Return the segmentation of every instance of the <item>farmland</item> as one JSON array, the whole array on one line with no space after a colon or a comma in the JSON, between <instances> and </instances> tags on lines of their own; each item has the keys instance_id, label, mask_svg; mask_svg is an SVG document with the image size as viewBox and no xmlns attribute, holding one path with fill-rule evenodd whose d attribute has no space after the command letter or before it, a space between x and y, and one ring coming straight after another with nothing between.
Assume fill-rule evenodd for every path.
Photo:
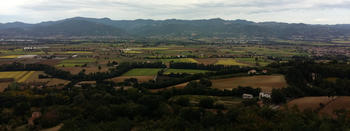
<instances>
[{"instance_id":1,"label":"farmland","mask_svg":"<svg viewBox=\"0 0 350 131\"><path fill-rule=\"evenodd\" d=\"M260 76L253 76L241 77L237 77L221 79L216 79L212 80L213 85L211 86L214 88L223 89L227 89L229 90L233 88L237 88L239 86L249 86L255 88L260 88L265 92L272 92L270 91L274 88L282 88L287 86L284 76L280 75L270 75L272 76L267 75L264 75Z\"/></svg>"},{"instance_id":2,"label":"farmland","mask_svg":"<svg viewBox=\"0 0 350 131\"><path fill-rule=\"evenodd\" d=\"M174 62L180 62L191 63L195 63L199 62L192 58L180 58L178 59L161 59L161 62L167 63Z\"/></svg>"},{"instance_id":3,"label":"farmland","mask_svg":"<svg viewBox=\"0 0 350 131\"><path fill-rule=\"evenodd\" d=\"M349 110L350 108L350 97L346 96L338 96L332 97L324 96L320 96L318 97L305 97L296 99L289 102L288 103L288 107L290 108L295 106L301 111L309 109L310 110L319 110L319 114L324 115L332 116L335 117L334 112L335 111L343 109L345 109Z\"/></svg>"},{"instance_id":4,"label":"farmland","mask_svg":"<svg viewBox=\"0 0 350 131\"><path fill-rule=\"evenodd\" d=\"M245 66L250 66L247 64L237 62L235 59L219 59L217 63L215 64L220 65L230 65Z\"/></svg>"},{"instance_id":5,"label":"farmland","mask_svg":"<svg viewBox=\"0 0 350 131\"><path fill-rule=\"evenodd\" d=\"M156 68L136 68L134 69L133 69L129 71L122 75L125 76L154 76L162 69Z\"/></svg>"},{"instance_id":6,"label":"farmland","mask_svg":"<svg viewBox=\"0 0 350 131\"><path fill-rule=\"evenodd\" d=\"M13 78L15 81L20 82L24 82L36 71L14 71L12 72L0 72L0 79L9 78Z\"/></svg>"},{"instance_id":7,"label":"farmland","mask_svg":"<svg viewBox=\"0 0 350 131\"><path fill-rule=\"evenodd\" d=\"M200 70L186 69L169 69L164 72L166 74L175 73L175 74L178 73L190 73L188 74L202 73L209 72L205 70Z\"/></svg>"}]
</instances>

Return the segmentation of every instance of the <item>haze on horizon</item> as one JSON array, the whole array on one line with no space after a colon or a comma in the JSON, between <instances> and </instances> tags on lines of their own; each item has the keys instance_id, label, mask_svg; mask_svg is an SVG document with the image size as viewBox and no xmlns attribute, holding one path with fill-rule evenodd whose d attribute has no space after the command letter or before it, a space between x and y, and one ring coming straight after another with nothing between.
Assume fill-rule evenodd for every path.
<instances>
[{"instance_id":1,"label":"haze on horizon","mask_svg":"<svg viewBox=\"0 0 350 131\"><path fill-rule=\"evenodd\" d=\"M0 6L0 23L19 21L29 23L36 23L44 21L58 20L77 16L99 18L107 17L116 20L151 19L159 20L170 19L184 19L188 20L199 19L222 18L227 20L242 19L258 22L271 21L294 23L323 24L350 24L350 0L267 0L180 0L102 0L27 0L4 0Z\"/></svg>"}]
</instances>

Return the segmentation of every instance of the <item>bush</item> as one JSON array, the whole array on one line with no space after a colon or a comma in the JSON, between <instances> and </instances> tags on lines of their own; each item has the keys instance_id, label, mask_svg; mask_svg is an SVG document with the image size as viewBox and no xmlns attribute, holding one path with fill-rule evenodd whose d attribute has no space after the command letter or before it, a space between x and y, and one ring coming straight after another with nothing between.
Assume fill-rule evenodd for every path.
<instances>
[{"instance_id":1,"label":"bush","mask_svg":"<svg viewBox=\"0 0 350 131\"><path fill-rule=\"evenodd\" d=\"M185 97L181 97L179 98L174 102L177 104L183 106L188 106L189 104L189 100L190 102L189 98Z\"/></svg>"}]
</instances>

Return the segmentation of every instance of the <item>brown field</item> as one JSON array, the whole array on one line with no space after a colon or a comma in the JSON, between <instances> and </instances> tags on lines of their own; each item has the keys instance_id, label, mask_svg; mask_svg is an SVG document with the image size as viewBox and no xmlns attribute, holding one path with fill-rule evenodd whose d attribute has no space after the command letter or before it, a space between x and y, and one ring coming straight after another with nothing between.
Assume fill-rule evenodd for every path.
<instances>
[{"instance_id":1,"label":"brown field","mask_svg":"<svg viewBox=\"0 0 350 131\"><path fill-rule=\"evenodd\" d=\"M95 72L104 72L108 71L108 68L104 67L100 68L102 69L100 70L99 71L97 66L95 67L59 67L59 69L60 69L71 72L73 74L77 74L84 69L86 70L85 73L87 74Z\"/></svg>"},{"instance_id":2,"label":"brown field","mask_svg":"<svg viewBox=\"0 0 350 131\"><path fill-rule=\"evenodd\" d=\"M294 106L297 106L299 110L304 111L302 110L309 109L315 110L319 108L320 108L320 103L325 104L329 103L329 102L333 99L327 96L321 96L319 97L306 97L295 99L289 102L288 102L287 106L290 108Z\"/></svg>"},{"instance_id":3,"label":"brown field","mask_svg":"<svg viewBox=\"0 0 350 131\"><path fill-rule=\"evenodd\" d=\"M304 111L302 110L309 109L314 110L319 109L319 114L324 115L335 117L334 111L336 111L342 109L350 110L350 96L343 96L333 97L333 100L331 97L325 96L321 96L317 97L305 97L296 99L289 102L288 103L287 105L290 109L290 107L297 106L299 110ZM324 104L325 106L322 108L321 109L320 103Z\"/></svg>"},{"instance_id":4,"label":"brown field","mask_svg":"<svg viewBox=\"0 0 350 131\"><path fill-rule=\"evenodd\" d=\"M241 77L237 77L222 79L211 80L213 85L212 87L215 88L222 89L226 89L230 90L231 89L236 88L239 86L249 86L253 88L260 88L265 92L272 92L270 91L274 88L282 88L287 86L287 84L283 75L263 75L259 76L251 76Z\"/></svg>"},{"instance_id":5,"label":"brown field","mask_svg":"<svg viewBox=\"0 0 350 131\"><path fill-rule=\"evenodd\" d=\"M176 85L164 88L156 89L150 89L151 92L158 92L163 90L170 89L174 88L179 89L186 87L186 85L190 82L185 82L187 83L183 83Z\"/></svg>"},{"instance_id":6,"label":"brown field","mask_svg":"<svg viewBox=\"0 0 350 131\"><path fill-rule=\"evenodd\" d=\"M68 84L70 81L60 79L56 78L51 78L39 79L39 75L42 74L44 75L45 73L42 71L37 71L30 76L32 77L30 77L24 82L29 83L46 83L46 86L64 85Z\"/></svg>"},{"instance_id":7,"label":"brown field","mask_svg":"<svg viewBox=\"0 0 350 131\"><path fill-rule=\"evenodd\" d=\"M194 60L198 61L198 63L205 64L213 64L217 63L218 59L216 58L208 58L204 59L198 58Z\"/></svg>"},{"instance_id":8,"label":"brown field","mask_svg":"<svg viewBox=\"0 0 350 131\"><path fill-rule=\"evenodd\" d=\"M44 64L52 66L54 66L59 64L61 60L56 60L52 59L50 60L46 60L38 62L38 64Z\"/></svg>"},{"instance_id":9,"label":"brown field","mask_svg":"<svg viewBox=\"0 0 350 131\"><path fill-rule=\"evenodd\" d=\"M134 78L138 79L138 82L146 82L150 80L153 80L154 78L154 76L118 76L120 77L116 77L111 79L112 81L117 83L118 82L123 82L125 79Z\"/></svg>"},{"instance_id":10,"label":"brown field","mask_svg":"<svg viewBox=\"0 0 350 131\"><path fill-rule=\"evenodd\" d=\"M0 83L0 92L2 92L7 88L10 83L11 85L11 82L4 82Z\"/></svg>"},{"instance_id":11,"label":"brown field","mask_svg":"<svg viewBox=\"0 0 350 131\"><path fill-rule=\"evenodd\" d=\"M321 114L325 114L330 115L334 117L336 115L333 112L337 110L343 109L350 110L350 96L340 96L336 98L335 101L332 102L328 104L328 105L321 109L319 113Z\"/></svg>"}]
</instances>

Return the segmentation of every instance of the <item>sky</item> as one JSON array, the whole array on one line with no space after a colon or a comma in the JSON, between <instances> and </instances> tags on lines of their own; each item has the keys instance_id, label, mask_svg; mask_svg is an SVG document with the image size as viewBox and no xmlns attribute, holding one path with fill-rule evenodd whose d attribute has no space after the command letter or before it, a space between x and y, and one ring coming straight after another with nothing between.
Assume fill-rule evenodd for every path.
<instances>
[{"instance_id":1,"label":"sky","mask_svg":"<svg viewBox=\"0 0 350 131\"><path fill-rule=\"evenodd\" d=\"M81 17L103 18L107 17L116 20L152 19L160 20L169 19L185 19L189 20L200 19L221 18L227 20L243 19L258 22L272 21L292 23L323 24L350 24L350 0L1 0L0 9L0 23L19 21L29 23L36 23L44 21L51 21L80 16Z\"/></svg>"}]
</instances>

